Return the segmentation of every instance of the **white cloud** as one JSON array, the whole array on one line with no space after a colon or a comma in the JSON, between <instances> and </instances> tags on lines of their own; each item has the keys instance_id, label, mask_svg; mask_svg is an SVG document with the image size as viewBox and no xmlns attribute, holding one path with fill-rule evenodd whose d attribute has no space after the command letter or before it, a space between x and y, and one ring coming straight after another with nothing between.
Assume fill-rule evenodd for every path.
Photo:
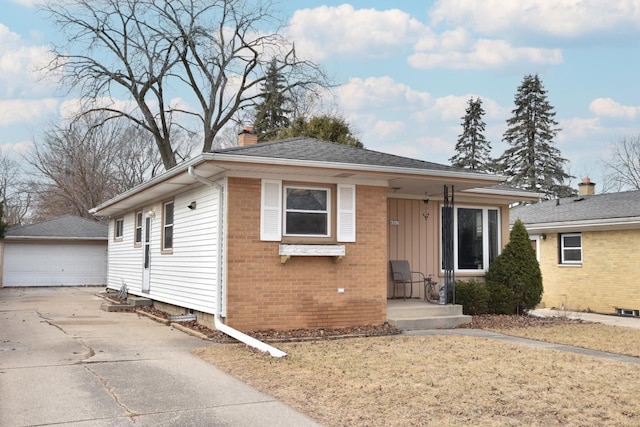
<instances>
[{"instance_id":1,"label":"white cloud","mask_svg":"<svg viewBox=\"0 0 640 427\"><path fill-rule=\"evenodd\" d=\"M444 24L467 27L478 33L495 35L499 34L503 37L507 34L529 34L565 38L574 38L606 33L623 37L629 30L637 34L640 23L640 2L636 0L619 0L613 1L591 0L521 0L515 1L493 0L439 0L431 11L431 16L433 24Z\"/></svg>"},{"instance_id":2,"label":"white cloud","mask_svg":"<svg viewBox=\"0 0 640 427\"><path fill-rule=\"evenodd\" d=\"M79 113L90 108L103 108L108 107L118 111L125 111L132 114L137 110L137 106L135 102L130 100L122 100L105 97L101 97L94 100L75 98L66 100L60 104L59 112L61 117L65 120L70 120ZM156 103L149 103L153 107Z\"/></svg>"},{"instance_id":3,"label":"white cloud","mask_svg":"<svg viewBox=\"0 0 640 427\"><path fill-rule=\"evenodd\" d=\"M406 128L405 122L399 121L395 121L377 120L373 128L373 131L379 139L387 139L396 138L398 135L403 133Z\"/></svg>"},{"instance_id":4,"label":"white cloud","mask_svg":"<svg viewBox=\"0 0 640 427\"><path fill-rule=\"evenodd\" d=\"M13 32L5 25L0 22L0 96L10 97L14 97L34 92L38 90L46 87L47 83L39 81L47 75L40 70L50 57L49 50L46 46L40 45L27 45L21 38L19 34Z\"/></svg>"},{"instance_id":5,"label":"white cloud","mask_svg":"<svg viewBox=\"0 0 640 427\"><path fill-rule=\"evenodd\" d=\"M603 129L600 125L598 118L589 118L573 117L575 118L561 119L559 121L559 126L561 130L558 134L558 141L560 142L576 140L577 139L584 140L585 137L589 137L595 134L601 133Z\"/></svg>"},{"instance_id":6,"label":"white cloud","mask_svg":"<svg viewBox=\"0 0 640 427\"><path fill-rule=\"evenodd\" d=\"M397 55L418 39L427 30L425 26L405 12L395 9L380 11L373 9L356 9L347 3L336 7L321 6L313 9L297 10L291 18L288 29L288 33L296 43L296 47L304 54L317 61L338 55L360 58L383 58Z\"/></svg>"},{"instance_id":7,"label":"white cloud","mask_svg":"<svg viewBox=\"0 0 640 427\"><path fill-rule=\"evenodd\" d=\"M516 63L521 63L541 65L558 64L563 61L562 52L558 49L550 49L531 47L517 47L504 40L495 40L485 39L473 40L466 31L461 29L444 33L439 37L432 37L427 40L423 39L416 44L416 52L407 59L408 63L415 68L422 69L448 68L457 69L471 69L476 70L501 68Z\"/></svg>"},{"instance_id":8,"label":"white cloud","mask_svg":"<svg viewBox=\"0 0 640 427\"><path fill-rule=\"evenodd\" d=\"M42 117L55 111L58 101L53 98L47 98L34 100L26 99L22 99L0 100L0 126L4 126L17 123L27 123L32 121L36 118Z\"/></svg>"},{"instance_id":9,"label":"white cloud","mask_svg":"<svg viewBox=\"0 0 640 427\"><path fill-rule=\"evenodd\" d=\"M634 119L640 115L640 106L626 106L619 103L610 98L596 98L589 105L589 110L598 116L616 118Z\"/></svg>"},{"instance_id":10,"label":"white cloud","mask_svg":"<svg viewBox=\"0 0 640 427\"><path fill-rule=\"evenodd\" d=\"M415 107L425 106L430 102L431 98L430 93L417 91L402 83L397 82L390 77L386 76L384 77L352 78L346 83L337 88L335 92L341 107L347 110L353 110L377 108L394 109L401 108L405 108L409 105Z\"/></svg>"}]
</instances>

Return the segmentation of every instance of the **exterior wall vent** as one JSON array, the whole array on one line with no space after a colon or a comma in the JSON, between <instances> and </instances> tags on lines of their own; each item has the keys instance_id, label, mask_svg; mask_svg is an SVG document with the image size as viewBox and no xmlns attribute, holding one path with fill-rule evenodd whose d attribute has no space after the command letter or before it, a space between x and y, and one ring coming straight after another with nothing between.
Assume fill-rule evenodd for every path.
<instances>
[{"instance_id":1,"label":"exterior wall vent","mask_svg":"<svg viewBox=\"0 0 640 427\"><path fill-rule=\"evenodd\" d=\"M616 314L620 316L635 317L640 317L640 310L636 309L616 308Z\"/></svg>"}]
</instances>

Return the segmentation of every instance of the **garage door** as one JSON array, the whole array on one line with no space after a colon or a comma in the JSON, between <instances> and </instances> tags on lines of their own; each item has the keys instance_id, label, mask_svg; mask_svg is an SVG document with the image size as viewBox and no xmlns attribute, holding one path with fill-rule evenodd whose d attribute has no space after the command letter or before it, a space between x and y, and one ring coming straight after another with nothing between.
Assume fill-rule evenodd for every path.
<instances>
[{"instance_id":1,"label":"garage door","mask_svg":"<svg viewBox=\"0 0 640 427\"><path fill-rule=\"evenodd\" d=\"M3 286L66 286L89 285L106 285L106 278L107 248L106 243L95 244L63 243L27 243L5 242L4 251L3 276Z\"/></svg>"}]
</instances>

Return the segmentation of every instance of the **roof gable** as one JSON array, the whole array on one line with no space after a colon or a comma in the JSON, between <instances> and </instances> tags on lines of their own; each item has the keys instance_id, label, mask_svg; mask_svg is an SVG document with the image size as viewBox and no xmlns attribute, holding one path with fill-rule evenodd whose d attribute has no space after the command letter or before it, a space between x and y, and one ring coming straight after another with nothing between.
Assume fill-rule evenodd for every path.
<instances>
[{"instance_id":1,"label":"roof gable","mask_svg":"<svg viewBox=\"0 0 640 427\"><path fill-rule=\"evenodd\" d=\"M57 238L68 239L88 239L103 240L107 239L108 229L107 225L93 220L71 215L63 216L36 223L13 228L8 230L6 234L6 238L38 238L53 239Z\"/></svg>"}]
</instances>

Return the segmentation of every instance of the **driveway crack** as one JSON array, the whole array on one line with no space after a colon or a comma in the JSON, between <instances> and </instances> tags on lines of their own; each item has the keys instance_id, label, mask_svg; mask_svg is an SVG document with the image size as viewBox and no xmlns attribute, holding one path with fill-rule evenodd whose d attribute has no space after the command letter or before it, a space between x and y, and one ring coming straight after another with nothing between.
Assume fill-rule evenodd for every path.
<instances>
[{"instance_id":1,"label":"driveway crack","mask_svg":"<svg viewBox=\"0 0 640 427\"><path fill-rule=\"evenodd\" d=\"M130 418L135 425L136 423L136 416L141 415L132 411L123 403L115 392L114 388L109 386L108 380L99 374L95 371L87 364L83 364L83 368L97 378L100 382L105 390L109 394L116 404L126 412L126 416Z\"/></svg>"}]
</instances>

